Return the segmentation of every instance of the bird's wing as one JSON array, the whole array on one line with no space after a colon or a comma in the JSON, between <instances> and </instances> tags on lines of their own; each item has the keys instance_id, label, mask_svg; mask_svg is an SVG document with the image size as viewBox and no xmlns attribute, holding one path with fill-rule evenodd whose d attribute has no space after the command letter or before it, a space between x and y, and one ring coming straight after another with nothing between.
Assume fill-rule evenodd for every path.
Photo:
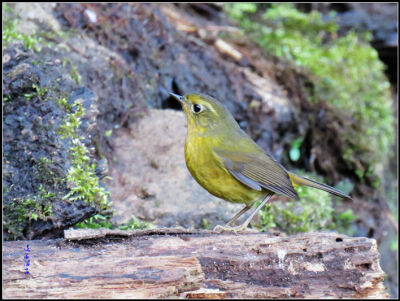
<instances>
[{"instance_id":1,"label":"bird's wing","mask_svg":"<svg viewBox=\"0 0 400 301\"><path fill-rule=\"evenodd\" d=\"M231 174L234 177L243 184L255 190L261 190L261 187L279 194L282 194L298 200L298 196L292 185L287 171L277 162L271 157L264 153L248 153L233 151L214 149L214 153L219 157L224 166Z\"/></svg>"}]
</instances>

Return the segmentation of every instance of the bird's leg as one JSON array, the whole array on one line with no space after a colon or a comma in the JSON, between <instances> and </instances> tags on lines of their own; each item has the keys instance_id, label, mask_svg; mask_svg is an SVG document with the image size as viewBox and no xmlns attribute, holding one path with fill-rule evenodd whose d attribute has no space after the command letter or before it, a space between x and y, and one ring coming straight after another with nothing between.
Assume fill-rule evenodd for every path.
<instances>
[{"instance_id":1,"label":"bird's leg","mask_svg":"<svg viewBox=\"0 0 400 301\"><path fill-rule=\"evenodd\" d=\"M250 222L254 216L268 201L273 195L274 194L271 193L267 194L263 201L260 204L251 214L240 226L234 227L233 228L235 232L237 232L245 230Z\"/></svg>"},{"instance_id":2,"label":"bird's leg","mask_svg":"<svg viewBox=\"0 0 400 301\"><path fill-rule=\"evenodd\" d=\"M240 226L233 227L229 227L228 224L232 222L230 221L225 227L218 225L214 228L214 231L221 232L225 231L230 232L239 232L245 230L250 222L254 216L267 202L273 195L273 193L269 193L260 204L251 214ZM237 215L242 214L248 210L251 206L248 209L247 206L241 210ZM234 219L236 220L237 219L236 215L232 220Z\"/></svg>"},{"instance_id":3,"label":"bird's leg","mask_svg":"<svg viewBox=\"0 0 400 301\"><path fill-rule=\"evenodd\" d=\"M255 202L254 202L249 205L247 205L238 212L238 213L225 225L229 227L232 224L241 216L251 208Z\"/></svg>"}]
</instances>

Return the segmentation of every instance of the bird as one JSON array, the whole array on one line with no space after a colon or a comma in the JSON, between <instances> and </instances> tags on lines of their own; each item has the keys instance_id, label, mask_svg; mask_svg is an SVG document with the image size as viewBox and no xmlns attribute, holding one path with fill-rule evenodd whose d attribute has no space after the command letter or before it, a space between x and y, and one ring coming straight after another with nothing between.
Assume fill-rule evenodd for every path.
<instances>
[{"instance_id":1,"label":"bird","mask_svg":"<svg viewBox=\"0 0 400 301\"><path fill-rule=\"evenodd\" d=\"M180 102L187 119L187 132L184 149L186 166L194 179L211 194L226 201L234 203L240 203L245 205L225 226L217 225L213 231L230 231L237 232L245 230L256 213L276 194L299 200L298 195L293 186L304 185L319 189L344 198L352 200L350 196L328 185L311 180L288 171L281 164L254 142L250 136L242 130L229 111L216 99L208 95L195 93L180 95L173 93L168 94ZM241 216L252 208L260 199L261 202L243 223L238 226L232 226Z\"/></svg>"}]
</instances>

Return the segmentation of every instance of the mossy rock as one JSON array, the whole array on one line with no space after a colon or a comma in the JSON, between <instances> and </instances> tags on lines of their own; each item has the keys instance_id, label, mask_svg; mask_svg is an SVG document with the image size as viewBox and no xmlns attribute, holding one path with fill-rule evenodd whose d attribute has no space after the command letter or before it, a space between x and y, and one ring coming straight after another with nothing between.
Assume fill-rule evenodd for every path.
<instances>
[{"instance_id":1,"label":"mossy rock","mask_svg":"<svg viewBox=\"0 0 400 301\"><path fill-rule=\"evenodd\" d=\"M61 60L56 57L46 57L25 48L22 42L18 43L11 43L4 49L3 60L3 94L4 124L3 135L4 139L3 196L4 215L3 232L5 239L39 238L51 232L53 237L59 235L60 231L106 208L107 197L105 190L101 188L95 171L95 159L88 149L91 149L91 131L96 125L97 108L96 95L84 87L78 87L61 65ZM86 188L92 195L79 191L80 180L70 175L72 170L91 171L84 174ZM63 136L60 131L69 127L68 132ZM75 124L69 123L75 116ZM79 145L80 153L75 152ZM76 117L78 110L81 114Z\"/></svg>"}]
</instances>

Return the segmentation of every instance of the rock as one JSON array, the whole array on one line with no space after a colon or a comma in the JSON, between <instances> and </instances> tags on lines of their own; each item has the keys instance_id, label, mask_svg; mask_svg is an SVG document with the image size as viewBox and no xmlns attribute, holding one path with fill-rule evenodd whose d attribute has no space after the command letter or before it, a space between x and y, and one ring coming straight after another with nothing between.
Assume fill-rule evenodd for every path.
<instances>
[{"instance_id":1,"label":"rock","mask_svg":"<svg viewBox=\"0 0 400 301\"><path fill-rule=\"evenodd\" d=\"M240 204L232 204L211 195L198 184L191 176L185 165L184 156L184 142L186 134L186 119L183 113L171 110L151 110L128 130L120 129L112 142L114 150L115 161L110 166L112 180L107 185L111 193L115 210L115 222L127 222L133 214L142 219L150 220L159 226L173 226L178 225L198 228L209 227L226 222L244 206Z\"/></svg>"},{"instance_id":2,"label":"rock","mask_svg":"<svg viewBox=\"0 0 400 301\"><path fill-rule=\"evenodd\" d=\"M8 57L3 66L3 94L9 99L3 103L4 117L4 162L3 183L4 227L3 232L5 239L32 238L39 238L51 233L50 237L55 237L60 234L62 229L71 226L95 213L95 205L87 203L85 199L81 198L71 201L65 197L76 183L68 183L67 176L69 170L74 163L70 151L72 140L70 136L62 138L59 131L61 126L65 124L69 112L59 102L61 98L70 99L70 105L78 101L85 110L80 123L74 131L75 137L80 137L87 148L91 145L90 136L91 132L96 125L96 118L98 114L97 103L97 96L85 87L78 87L62 67L61 63L53 65L54 57L41 56L42 62L34 63L39 61L39 55L31 50L27 51L21 42L7 46L4 51L4 55ZM73 114L74 105L70 110Z\"/></svg>"},{"instance_id":3,"label":"rock","mask_svg":"<svg viewBox=\"0 0 400 301\"><path fill-rule=\"evenodd\" d=\"M44 24L52 30L57 32L61 30L61 27L59 23L55 18L52 13L52 11L56 5L55 3L46 3L48 4L40 3L15 3L15 11L18 12L21 21L18 27L19 31L23 33L32 33L36 32L37 28L37 23Z\"/></svg>"}]
</instances>

